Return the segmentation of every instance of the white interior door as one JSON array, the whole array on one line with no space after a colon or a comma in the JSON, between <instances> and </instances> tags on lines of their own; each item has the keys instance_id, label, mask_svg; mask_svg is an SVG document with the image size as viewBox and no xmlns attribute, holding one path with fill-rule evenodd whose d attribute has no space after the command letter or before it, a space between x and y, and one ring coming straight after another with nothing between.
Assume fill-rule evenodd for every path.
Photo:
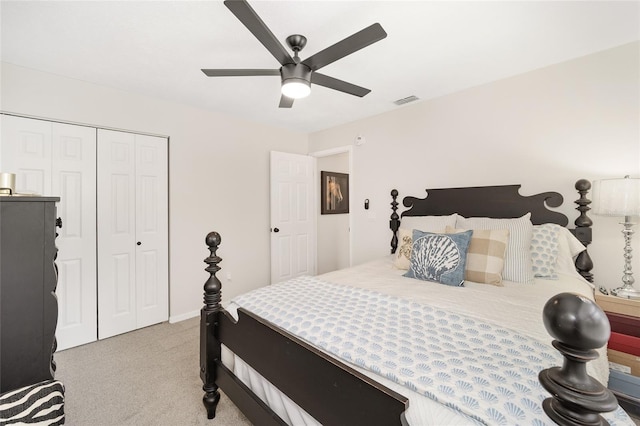
<instances>
[{"instance_id":1,"label":"white interior door","mask_svg":"<svg viewBox=\"0 0 640 426\"><path fill-rule=\"evenodd\" d=\"M167 139L114 131L98 130L98 280L99 284L98 305L98 332L101 339L167 320L168 314L168 194Z\"/></svg>"},{"instance_id":2,"label":"white interior door","mask_svg":"<svg viewBox=\"0 0 640 426\"><path fill-rule=\"evenodd\" d=\"M316 275L316 213L314 172L315 158L309 156L272 151L270 172L271 202L271 283L277 283L301 275Z\"/></svg>"},{"instance_id":3,"label":"white interior door","mask_svg":"<svg viewBox=\"0 0 640 426\"><path fill-rule=\"evenodd\" d=\"M97 175L98 196L97 203L98 261L98 334L100 339L136 329L136 272L135 268L136 248L135 221L135 134L113 131L98 129L97 156L98 160Z\"/></svg>"},{"instance_id":4,"label":"white interior door","mask_svg":"<svg viewBox=\"0 0 640 426\"><path fill-rule=\"evenodd\" d=\"M60 197L56 212L63 222L63 227L57 230L56 244L58 251L56 262L58 269L58 282L56 292L58 300L58 319L56 333L59 350L95 341L97 337L96 292L96 211L95 181L96 129L87 127L63 124L42 120L2 115L2 136L0 146L0 171L16 173L16 192Z\"/></svg>"},{"instance_id":5,"label":"white interior door","mask_svg":"<svg viewBox=\"0 0 640 426\"><path fill-rule=\"evenodd\" d=\"M57 231L59 235L56 241L58 252L56 262L58 269L58 282L56 291L59 311L56 335L60 350L91 342L97 340L97 319L96 306L97 296L96 255L96 129L87 127L56 123L52 123L52 194L60 197L57 214L62 220L62 228Z\"/></svg>"},{"instance_id":6,"label":"white interior door","mask_svg":"<svg viewBox=\"0 0 640 426\"><path fill-rule=\"evenodd\" d=\"M136 284L137 324L138 328L168 320L168 221L167 140L164 138L140 135L136 135Z\"/></svg>"},{"instance_id":7,"label":"white interior door","mask_svg":"<svg viewBox=\"0 0 640 426\"><path fill-rule=\"evenodd\" d=\"M0 151L0 171L16 174L16 192L43 195L52 195L51 190L52 181L51 177L52 165L52 146L51 142L52 132L51 122L12 116L2 115L2 141Z\"/></svg>"}]
</instances>

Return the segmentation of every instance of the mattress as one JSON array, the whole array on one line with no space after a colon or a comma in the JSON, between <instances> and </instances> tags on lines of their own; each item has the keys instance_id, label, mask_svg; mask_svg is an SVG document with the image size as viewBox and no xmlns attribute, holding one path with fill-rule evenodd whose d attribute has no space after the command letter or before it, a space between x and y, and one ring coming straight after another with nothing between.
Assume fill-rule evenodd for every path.
<instances>
[{"instance_id":1,"label":"mattress","mask_svg":"<svg viewBox=\"0 0 640 426\"><path fill-rule=\"evenodd\" d=\"M518 331L551 347L551 339L543 325L541 312L546 301L554 295L563 292L572 292L593 299L593 287L577 274L562 274L558 280L537 279L531 284L505 282L503 287L467 282L464 287L454 287L402 277L405 271L392 268L392 257L385 257L362 265L321 275L317 278L329 283L367 289L394 297L403 298L449 312L468 316ZM410 402L404 421L410 425L425 425L429 424L446 425L479 424L477 420L441 404L391 380L364 369L355 364L349 365L391 389L409 398ZM314 425L318 423L238 357L224 350L223 362L286 422L292 425ZM588 373L606 386L609 373L605 347L599 351L600 357L587 365ZM607 415L607 419L613 424L634 424L620 408L615 414ZM235 317L238 305L233 301L226 309Z\"/></svg>"}]
</instances>

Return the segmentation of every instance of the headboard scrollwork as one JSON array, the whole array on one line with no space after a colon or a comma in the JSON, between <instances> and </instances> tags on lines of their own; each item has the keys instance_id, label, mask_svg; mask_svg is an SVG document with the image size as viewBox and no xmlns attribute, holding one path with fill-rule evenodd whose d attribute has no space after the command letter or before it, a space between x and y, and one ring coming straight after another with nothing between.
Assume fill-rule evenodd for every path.
<instances>
[{"instance_id":1,"label":"headboard scrollwork","mask_svg":"<svg viewBox=\"0 0 640 426\"><path fill-rule=\"evenodd\" d=\"M525 197L519 193L520 185L497 186L427 189L427 196L423 198L408 196L403 199L402 203L407 209L398 216L397 209L399 192L395 189L391 191L392 201L392 213L390 219L390 227L393 233L391 244L391 253L395 253L398 243L397 232L400 227L401 217L412 216L448 215L455 213L469 217L516 218L531 212L532 224L554 223L566 227L570 221L566 215L549 209L561 206L563 202L563 196L556 192L546 192ZM580 195L580 199L575 201L581 214L575 222L576 228L570 231L586 246L591 243L591 232L592 220L586 215L591 201L585 197L592 184L587 180L582 179L574 184ZM576 258L576 268L587 281L593 282L591 271L593 264L586 250Z\"/></svg>"}]
</instances>

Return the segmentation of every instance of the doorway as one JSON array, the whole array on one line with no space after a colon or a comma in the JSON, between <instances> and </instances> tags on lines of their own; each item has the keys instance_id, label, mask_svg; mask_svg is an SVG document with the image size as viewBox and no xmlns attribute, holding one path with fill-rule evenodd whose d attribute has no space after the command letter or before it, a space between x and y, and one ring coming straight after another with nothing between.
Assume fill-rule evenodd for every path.
<instances>
[{"instance_id":1,"label":"doorway","mask_svg":"<svg viewBox=\"0 0 640 426\"><path fill-rule=\"evenodd\" d=\"M341 214L321 214L318 207L317 214L317 273L322 274L351 266L351 213ZM320 182L321 171L344 173L349 175L349 185L353 186L352 163L352 146L346 146L328 150L311 153L310 155L316 158L316 182ZM320 205L320 198L323 194L318 191L318 206ZM349 212L354 207L350 199Z\"/></svg>"}]
</instances>

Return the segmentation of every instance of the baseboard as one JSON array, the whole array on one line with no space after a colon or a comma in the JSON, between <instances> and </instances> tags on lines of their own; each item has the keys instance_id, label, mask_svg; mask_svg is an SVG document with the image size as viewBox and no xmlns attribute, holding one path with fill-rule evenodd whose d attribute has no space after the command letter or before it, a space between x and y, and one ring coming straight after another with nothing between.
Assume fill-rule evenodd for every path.
<instances>
[{"instance_id":1,"label":"baseboard","mask_svg":"<svg viewBox=\"0 0 640 426\"><path fill-rule=\"evenodd\" d=\"M174 323L180 322L186 320L196 317L200 316L200 310L196 310L198 311L194 311L179 315L169 317L169 323L173 324Z\"/></svg>"}]
</instances>

